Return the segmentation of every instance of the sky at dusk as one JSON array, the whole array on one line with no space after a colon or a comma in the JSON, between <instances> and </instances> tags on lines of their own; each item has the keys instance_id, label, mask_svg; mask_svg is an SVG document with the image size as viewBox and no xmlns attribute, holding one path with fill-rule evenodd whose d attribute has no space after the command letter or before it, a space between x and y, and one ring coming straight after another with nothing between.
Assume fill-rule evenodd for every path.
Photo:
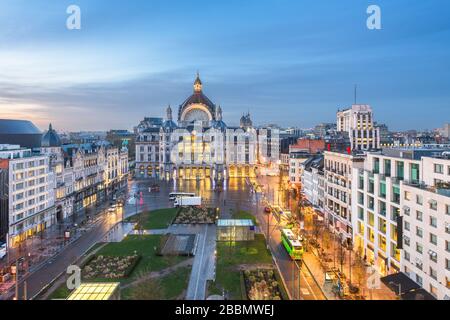
<instances>
[{"instance_id":1,"label":"sky at dusk","mask_svg":"<svg viewBox=\"0 0 450 320\"><path fill-rule=\"evenodd\" d=\"M352 105L354 84L358 84L357 102L372 105L376 121L387 124L393 130L437 128L450 120L450 0L413 1L409 0L309 0L214 0L205 1L158 0L134 1L112 0L0 0L0 118L28 119L44 130L50 121L57 130L89 130L130 129L146 116L164 116L166 106L170 103L175 110L191 93L196 71L200 72L206 94L213 102L222 106L224 119L228 124L236 124L243 112L250 111L254 122L259 125L270 123L307 128L321 122L334 122L336 111ZM382 11L382 30L370 30L366 28L367 8L371 4L379 5ZM81 30L67 30L66 25L66 9L71 3L81 7Z\"/></svg>"}]
</instances>

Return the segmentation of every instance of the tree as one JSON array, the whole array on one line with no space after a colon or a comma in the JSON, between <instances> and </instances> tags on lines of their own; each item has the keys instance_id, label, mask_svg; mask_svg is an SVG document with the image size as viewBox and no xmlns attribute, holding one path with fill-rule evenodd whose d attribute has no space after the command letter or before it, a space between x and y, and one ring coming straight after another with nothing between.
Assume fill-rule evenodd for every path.
<instances>
[{"instance_id":1,"label":"tree","mask_svg":"<svg viewBox=\"0 0 450 320\"><path fill-rule=\"evenodd\" d=\"M364 262L360 257L356 257L354 260L353 267L353 271L352 273L357 285L360 289L361 291L361 286L366 276L366 267Z\"/></svg>"}]
</instances>

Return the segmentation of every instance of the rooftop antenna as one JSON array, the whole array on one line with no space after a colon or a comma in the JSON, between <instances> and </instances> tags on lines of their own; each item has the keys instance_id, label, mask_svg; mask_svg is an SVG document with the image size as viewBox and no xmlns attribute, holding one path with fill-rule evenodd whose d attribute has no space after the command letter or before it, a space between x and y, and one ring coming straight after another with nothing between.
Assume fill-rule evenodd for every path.
<instances>
[{"instance_id":1,"label":"rooftop antenna","mask_svg":"<svg viewBox=\"0 0 450 320\"><path fill-rule=\"evenodd\" d=\"M357 100L357 84L355 84L354 89L354 103L356 106Z\"/></svg>"}]
</instances>

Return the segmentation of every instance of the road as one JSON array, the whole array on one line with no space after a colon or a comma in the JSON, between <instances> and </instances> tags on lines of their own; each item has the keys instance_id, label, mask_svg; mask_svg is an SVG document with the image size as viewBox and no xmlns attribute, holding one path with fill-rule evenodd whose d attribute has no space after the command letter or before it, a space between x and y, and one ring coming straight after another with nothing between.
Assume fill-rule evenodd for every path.
<instances>
[{"instance_id":1,"label":"road","mask_svg":"<svg viewBox=\"0 0 450 320\"><path fill-rule=\"evenodd\" d=\"M265 234L267 240L267 224L269 224L269 244L272 254L276 260L280 272L283 278L292 299L309 300L325 300L326 298L321 289L319 284L315 280L313 276L304 263L300 273L300 283L298 269L284 248L281 241L281 234L279 230L278 223L274 216L264 213L261 194L253 196L254 202L259 201L259 209L255 212L260 226L261 231ZM284 197L278 189L278 177L260 177L258 182L271 187L274 192L268 192L267 196L268 200L272 203L279 201ZM300 290L300 299L299 297Z\"/></svg>"},{"instance_id":2,"label":"road","mask_svg":"<svg viewBox=\"0 0 450 320\"><path fill-rule=\"evenodd\" d=\"M220 218L229 218L232 210L247 210L255 214L259 220L262 231L267 230L266 223L267 218L263 212L261 199L257 199L245 179L232 179L223 186L223 192L214 192L215 184L209 180L173 181L166 183L160 183L161 189L159 193L149 193L148 188L153 182L146 180L135 181L129 182L126 192L128 198L136 194L142 199L135 204L127 202L123 209L123 214L108 214L104 210L96 213L99 217L96 225L84 234L75 242L67 246L61 253L54 257L40 269L31 274L25 279L27 283L27 297L33 297L53 280L60 275L92 246L104 239L106 234L122 219L130 216L138 212L170 207L172 204L167 195L173 191L194 192L202 196L208 205L220 208ZM206 281L214 271L215 231L211 228L207 229L202 234L207 236L200 237L200 244L196 254L200 253L197 264L194 262L193 271L187 297L193 299L204 299L204 291ZM292 261L281 245L280 234L276 229L272 234L269 243L272 252L277 261L281 273L292 296L298 298L298 284L296 294L292 291L293 283L298 283L297 272L295 273L296 279L292 280L293 274ZM323 299L323 295L307 270L302 270L300 279L301 287L301 299ZM278 183L276 178L268 178L267 183L273 188L272 195L274 199L279 197L276 192ZM19 291L19 296L23 298L23 282ZM271 220L270 225L274 225L276 220Z\"/></svg>"}]
</instances>

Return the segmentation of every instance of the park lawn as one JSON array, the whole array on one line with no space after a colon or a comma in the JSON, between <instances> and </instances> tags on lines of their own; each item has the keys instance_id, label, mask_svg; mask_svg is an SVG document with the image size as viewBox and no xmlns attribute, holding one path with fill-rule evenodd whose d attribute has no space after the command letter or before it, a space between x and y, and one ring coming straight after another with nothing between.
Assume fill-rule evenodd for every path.
<instances>
[{"instance_id":1,"label":"park lawn","mask_svg":"<svg viewBox=\"0 0 450 320\"><path fill-rule=\"evenodd\" d=\"M133 281L138 275L162 270L172 265L177 264L188 257L173 257L167 258L156 255L156 251L161 242L162 236L160 235L129 235L119 243L110 243L97 252L96 256L102 255L105 256L127 256L132 255L136 252L141 258L131 275L125 279L111 279L110 281L114 282L119 280L120 282L125 283ZM108 282L104 279L101 279L102 282Z\"/></svg>"},{"instance_id":2,"label":"park lawn","mask_svg":"<svg viewBox=\"0 0 450 320\"><path fill-rule=\"evenodd\" d=\"M191 266L188 267L182 267L178 269L170 274L163 277L159 279L153 279L148 281L156 281L159 288L158 292L142 292L143 296L137 296L134 298L141 299L145 299L146 296L150 296L155 300L175 300L183 297L180 296L187 290L191 271ZM128 300L132 299L134 287L130 287L121 291L121 298L124 300ZM147 290L154 290L155 287L153 285L149 285ZM144 282L142 287L145 287L146 282Z\"/></svg>"},{"instance_id":3,"label":"park lawn","mask_svg":"<svg viewBox=\"0 0 450 320\"><path fill-rule=\"evenodd\" d=\"M241 210L234 212L232 218L235 219L243 219L252 220L255 226L258 226L258 223L256 218L254 215L247 211Z\"/></svg>"},{"instance_id":4,"label":"park lawn","mask_svg":"<svg viewBox=\"0 0 450 320\"><path fill-rule=\"evenodd\" d=\"M63 283L55 290L48 296L49 301L50 300L54 300L56 299L63 300L67 299L70 294L72 291L68 289L66 283Z\"/></svg>"},{"instance_id":5,"label":"park lawn","mask_svg":"<svg viewBox=\"0 0 450 320\"><path fill-rule=\"evenodd\" d=\"M168 228L177 215L179 209L175 208L168 208L166 209L162 209L141 213L133 216L127 219L128 222L133 222L138 223L142 220L142 225L137 228L144 230L160 229L164 229Z\"/></svg>"},{"instance_id":6,"label":"park lawn","mask_svg":"<svg viewBox=\"0 0 450 320\"><path fill-rule=\"evenodd\" d=\"M222 288L229 294L231 299L241 300L245 294L242 290L241 285L241 274L238 268L239 265L244 264L272 264L272 258L270 253L267 249L265 239L262 234L255 234L255 241L243 242L234 242L231 246L229 242L217 242L217 256L216 279L215 283L210 283L209 290L209 294L222 294Z\"/></svg>"}]
</instances>

